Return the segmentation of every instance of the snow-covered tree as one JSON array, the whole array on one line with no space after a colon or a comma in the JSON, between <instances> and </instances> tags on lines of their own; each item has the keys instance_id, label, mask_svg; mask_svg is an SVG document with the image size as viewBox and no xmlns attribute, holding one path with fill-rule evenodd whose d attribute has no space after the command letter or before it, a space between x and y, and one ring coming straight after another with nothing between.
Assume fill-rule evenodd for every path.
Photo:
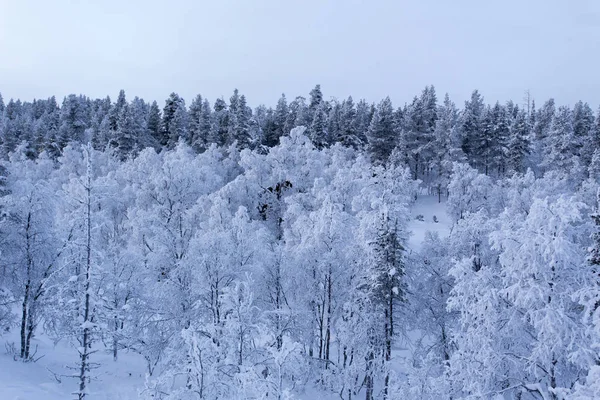
<instances>
[{"instance_id":1,"label":"snow-covered tree","mask_svg":"<svg viewBox=\"0 0 600 400\"><path fill-rule=\"evenodd\" d=\"M367 132L368 145L367 149L374 163L385 164L391 154L397 143L396 131L394 121L392 104L390 98L386 97L378 106L372 119Z\"/></svg>"}]
</instances>

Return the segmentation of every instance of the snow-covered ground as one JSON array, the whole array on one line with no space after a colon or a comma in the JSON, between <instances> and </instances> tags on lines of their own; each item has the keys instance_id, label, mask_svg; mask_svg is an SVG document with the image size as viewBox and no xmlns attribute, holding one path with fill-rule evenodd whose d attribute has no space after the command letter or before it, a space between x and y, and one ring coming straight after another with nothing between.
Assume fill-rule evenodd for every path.
<instances>
[{"instance_id":1,"label":"snow-covered ground","mask_svg":"<svg viewBox=\"0 0 600 400\"><path fill-rule=\"evenodd\" d=\"M409 249L413 251L418 251L421 245L427 231L436 231L440 234L440 238L449 235L451 224L450 218L446 212L446 204L444 200L439 204L437 196L420 196L411 209L411 221L408 227L411 232L408 244ZM423 221L417 220L416 216L423 215ZM438 222L434 222L434 217L436 217Z\"/></svg>"},{"instance_id":2,"label":"snow-covered ground","mask_svg":"<svg viewBox=\"0 0 600 400\"><path fill-rule=\"evenodd\" d=\"M77 372L69 368L74 367L77 356L75 349L67 343L61 342L55 346L52 341L43 335L33 340L33 346L38 348L36 357L42 357L35 363L25 363L14 361L12 357L3 347L13 343L18 348L18 330L14 330L0 337L0 384L0 400L65 400L73 397L72 393L76 390L77 380L66 376ZM96 379L90 384L89 400L130 400L138 398L138 392L144 388L145 376L145 364L141 356L132 353L120 352L118 362L112 361L112 355L104 351L93 354L93 361L99 363L100 367L92 372ZM409 229L412 233L408 244L411 251L417 251L427 231L438 231L442 237L449 233L450 222L445 210L445 203L439 204L436 196L421 196L412 208ZM419 334L413 331L408 338L399 340L394 351L395 365L401 369L405 358L410 355L411 337ZM303 397L308 400L318 398L325 400L339 398L336 394L326 397L319 393L307 389ZM424 216L422 221L415 219L420 215ZM434 215L439 222L434 222Z\"/></svg>"},{"instance_id":3,"label":"snow-covered ground","mask_svg":"<svg viewBox=\"0 0 600 400\"><path fill-rule=\"evenodd\" d=\"M11 355L6 351L0 351L0 400L62 400L73 398L71 394L76 390L77 380L67 376L78 373L73 368L77 359L77 354L75 349L67 343L61 342L54 346L53 341L42 335L32 341L32 346L38 348L36 358L41 357L37 362L25 363L14 361ZM137 398L138 390L144 387L145 375L145 368L144 361L139 355L125 352L120 353L118 362L112 361L112 355L103 352L93 353L93 362L99 363L100 367L92 372L96 379L90 385L89 398L93 400L121 400ZM18 350L18 329L3 336L1 341L8 346L13 342Z\"/></svg>"},{"instance_id":4,"label":"snow-covered ground","mask_svg":"<svg viewBox=\"0 0 600 400\"><path fill-rule=\"evenodd\" d=\"M420 251L426 232L430 231L439 233L440 237L446 237L450 232L451 222L446 210L446 204L444 198L440 204L437 196L425 195L420 195L412 207L410 215L411 219L408 226L410 232L410 236L408 242L408 249L411 253ZM406 363L410 363L414 343L423 339L423 332L417 330L408 332L403 336L397 337L394 347L392 356L395 369L400 373L405 367Z\"/></svg>"}]
</instances>

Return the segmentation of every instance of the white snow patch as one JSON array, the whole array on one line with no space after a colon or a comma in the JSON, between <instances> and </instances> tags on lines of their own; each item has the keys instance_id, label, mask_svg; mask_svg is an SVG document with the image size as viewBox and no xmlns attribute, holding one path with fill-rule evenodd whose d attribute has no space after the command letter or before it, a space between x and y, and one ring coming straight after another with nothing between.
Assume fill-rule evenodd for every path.
<instances>
[{"instance_id":1,"label":"white snow patch","mask_svg":"<svg viewBox=\"0 0 600 400\"><path fill-rule=\"evenodd\" d=\"M411 210L411 220L408 227L409 231L411 231L411 235L408 241L409 250L414 251L420 250L427 231L434 231L439 233L440 237L445 237L450 234L451 220L446 211L446 204L444 198L439 204L437 196L419 196ZM416 219L417 215L423 215L423 222ZM434 216L436 217L438 222L434 222Z\"/></svg>"}]
</instances>

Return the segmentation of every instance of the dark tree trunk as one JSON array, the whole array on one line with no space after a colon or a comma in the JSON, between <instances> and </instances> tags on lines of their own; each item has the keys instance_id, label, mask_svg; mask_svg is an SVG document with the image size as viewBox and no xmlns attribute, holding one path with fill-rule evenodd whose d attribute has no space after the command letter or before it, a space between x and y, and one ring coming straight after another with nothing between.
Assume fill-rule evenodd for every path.
<instances>
[{"instance_id":1,"label":"dark tree trunk","mask_svg":"<svg viewBox=\"0 0 600 400\"><path fill-rule=\"evenodd\" d=\"M33 260L31 252L31 213L28 213L25 230L26 248L26 282L22 305L22 316L20 333L21 347L20 355L21 359L26 360L29 358L29 343L30 335L27 334L27 327L30 317L28 312L30 308L31 285L32 285L31 279L33 266Z\"/></svg>"}]
</instances>

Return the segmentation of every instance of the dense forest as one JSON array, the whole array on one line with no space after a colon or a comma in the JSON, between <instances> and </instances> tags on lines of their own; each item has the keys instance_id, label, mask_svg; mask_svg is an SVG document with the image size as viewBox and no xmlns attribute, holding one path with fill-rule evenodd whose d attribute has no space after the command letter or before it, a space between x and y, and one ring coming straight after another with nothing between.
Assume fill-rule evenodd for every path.
<instances>
[{"instance_id":1,"label":"dense forest","mask_svg":"<svg viewBox=\"0 0 600 400\"><path fill-rule=\"evenodd\" d=\"M173 92L162 106L120 92L115 102L78 95L29 102L0 100L1 213L0 226L0 329L5 333L18 331L20 342L8 348L16 361L33 362L39 357L33 342L41 334L76 348L72 377L78 381L77 399L87 398L97 365L94 354L108 351L118 364L121 352L134 352L145 359L147 378L140 396L150 399L293 399L311 388L346 399L600 399L600 227L600 116L586 103L558 107L551 98L538 106L528 94L524 103L488 104L477 90L461 109L447 95L440 102L432 85L405 105L396 108L388 97L377 103L325 98L318 84L306 98L281 96L274 107L251 107L237 89L229 100L195 97L189 105ZM445 206L450 219L449 236L428 232L418 248L409 246L411 208L424 197L433 197ZM399 357L401 343L410 343L410 356Z\"/></svg>"}]
</instances>

